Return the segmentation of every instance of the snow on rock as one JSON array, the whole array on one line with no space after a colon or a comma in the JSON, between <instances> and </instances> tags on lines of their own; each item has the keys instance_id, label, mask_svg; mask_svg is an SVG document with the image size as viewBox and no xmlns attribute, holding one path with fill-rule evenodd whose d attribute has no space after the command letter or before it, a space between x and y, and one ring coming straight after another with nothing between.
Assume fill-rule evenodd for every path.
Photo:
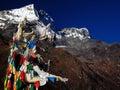
<instances>
[{"instance_id":1,"label":"snow on rock","mask_svg":"<svg viewBox=\"0 0 120 90\"><path fill-rule=\"evenodd\" d=\"M5 23L0 23L0 28L3 29L5 25Z\"/></svg>"},{"instance_id":2,"label":"snow on rock","mask_svg":"<svg viewBox=\"0 0 120 90\"><path fill-rule=\"evenodd\" d=\"M0 17L0 20L6 21L8 19Z\"/></svg>"},{"instance_id":3,"label":"snow on rock","mask_svg":"<svg viewBox=\"0 0 120 90\"><path fill-rule=\"evenodd\" d=\"M50 23L51 23L51 26L50 26L52 30L56 31L57 28L53 19L48 13L43 10L41 10L37 13L39 13L39 17L40 21L44 23L46 25Z\"/></svg>"},{"instance_id":4,"label":"snow on rock","mask_svg":"<svg viewBox=\"0 0 120 90\"><path fill-rule=\"evenodd\" d=\"M47 22L51 23L54 22L54 21L51 16L48 16L50 15L43 10L41 10L39 11L40 19L43 21L47 20L46 24Z\"/></svg>"}]
</instances>

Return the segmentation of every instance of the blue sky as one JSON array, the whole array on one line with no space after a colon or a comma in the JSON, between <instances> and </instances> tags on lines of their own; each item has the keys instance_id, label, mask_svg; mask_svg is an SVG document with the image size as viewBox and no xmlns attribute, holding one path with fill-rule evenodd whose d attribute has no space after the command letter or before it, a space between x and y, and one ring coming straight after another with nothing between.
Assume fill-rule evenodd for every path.
<instances>
[{"instance_id":1,"label":"blue sky","mask_svg":"<svg viewBox=\"0 0 120 90\"><path fill-rule=\"evenodd\" d=\"M53 18L57 26L61 29L67 27L75 27L80 28L84 27L88 28L92 38L104 41L109 43L118 42L120 43L120 37L119 39L120 33L120 0L9 0L9 3L8 0L1 0L0 3L0 10L10 9L14 8L18 8L31 3L34 3L37 10L43 9L44 10Z\"/></svg>"}]
</instances>

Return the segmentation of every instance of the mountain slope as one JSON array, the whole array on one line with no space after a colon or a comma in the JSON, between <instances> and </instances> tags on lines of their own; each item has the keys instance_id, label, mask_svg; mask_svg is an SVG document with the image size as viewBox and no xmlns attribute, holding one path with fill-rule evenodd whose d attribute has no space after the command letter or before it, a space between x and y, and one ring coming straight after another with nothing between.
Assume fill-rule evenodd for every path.
<instances>
[{"instance_id":1,"label":"mountain slope","mask_svg":"<svg viewBox=\"0 0 120 90\"><path fill-rule=\"evenodd\" d=\"M120 66L120 61L118 60L114 60L117 58L110 60L106 60L107 56L115 56L115 57L119 56L120 52L120 45L113 45L108 48L108 49L115 48L115 46L117 50L111 55L111 53L114 51L107 51L107 53L105 57L103 57L101 56L103 55L98 53L103 51L104 50L97 48L95 49L99 49L99 52L93 54L95 55L99 54L100 57L93 57L91 56L87 57L86 58L85 53L80 53L82 54L75 56L76 55L72 55L66 51L62 50L64 49L59 49L53 48L49 42L43 41L40 45L45 48L46 47L48 47L48 53L40 53L43 57L45 60L50 59L51 61L50 67L50 71L49 72L53 74L59 75L63 77L68 77L69 81L65 84L61 82L58 82L54 83L48 82L45 86L41 87L40 86L40 90L52 90L50 89L58 90L62 90L60 89L67 90L80 90L78 89L87 90L99 89L106 90L119 90L120 86L120 81L119 77L120 69L119 64ZM5 71L5 67L7 67L7 59L3 58L9 56L3 53L6 52L4 53L8 53L8 48L5 44L1 42L3 46L2 48L6 47L7 51L4 50L4 52L2 50L4 49L1 49L2 53L0 54L5 56L0 58L2 66L3 67L0 71ZM5 76L5 72L1 74L1 79L4 75ZM3 83L3 79L1 82L1 88L4 88L2 87ZM90 50L92 51L90 52L96 52L94 51Z\"/></svg>"}]
</instances>

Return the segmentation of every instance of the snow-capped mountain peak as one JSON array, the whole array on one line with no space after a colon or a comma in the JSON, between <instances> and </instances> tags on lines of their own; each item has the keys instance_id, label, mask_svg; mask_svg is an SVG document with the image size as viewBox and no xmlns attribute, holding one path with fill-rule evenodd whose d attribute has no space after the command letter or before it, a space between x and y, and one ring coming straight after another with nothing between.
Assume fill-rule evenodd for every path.
<instances>
[{"instance_id":1,"label":"snow-capped mountain peak","mask_svg":"<svg viewBox=\"0 0 120 90\"><path fill-rule=\"evenodd\" d=\"M6 14L5 16L8 18L17 22L23 21L26 16L28 21L38 20L38 16L37 16L35 11L34 6L35 5L31 4L29 5L28 5L19 9L14 9L10 11L7 12L11 14L11 15ZM13 16L15 17L12 17Z\"/></svg>"},{"instance_id":2,"label":"snow-capped mountain peak","mask_svg":"<svg viewBox=\"0 0 120 90\"><path fill-rule=\"evenodd\" d=\"M4 25L5 22L10 23L18 23L24 21L24 20L26 17L29 22L34 21L39 19L39 16L37 12L34 8L34 4L30 4L30 5L25 6L21 8L9 10L0 11L0 28L4 28L5 23Z\"/></svg>"},{"instance_id":3,"label":"snow-capped mountain peak","mask_svg":"<svg viewBox=\"0 0 120 90\"><path fill-rule=\"evenodd\" d=\"M65 28L62 30L58 32L64 37L69 38L69 37L74 38L79 38L81 40L88 38L90 38L90 36L87 28L76 28L72 27L74 28Z\"/></svg>"}]
</instances>

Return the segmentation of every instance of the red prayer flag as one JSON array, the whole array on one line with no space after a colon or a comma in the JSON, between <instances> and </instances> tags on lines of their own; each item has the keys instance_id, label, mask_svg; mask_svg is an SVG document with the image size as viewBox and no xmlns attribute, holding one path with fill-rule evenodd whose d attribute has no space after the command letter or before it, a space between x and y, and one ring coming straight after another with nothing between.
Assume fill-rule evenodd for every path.
<instances>
[{"instance_id":1,"label":"red prayer flag","mask_svg":"<svg viewBox=\"0 0 120 90\"><path fill-rule=\"evenodd\" d=\"M40 82L38 81L34 83L34 85L37 89L40 85Z\"/></svg>"}]
</instances>

